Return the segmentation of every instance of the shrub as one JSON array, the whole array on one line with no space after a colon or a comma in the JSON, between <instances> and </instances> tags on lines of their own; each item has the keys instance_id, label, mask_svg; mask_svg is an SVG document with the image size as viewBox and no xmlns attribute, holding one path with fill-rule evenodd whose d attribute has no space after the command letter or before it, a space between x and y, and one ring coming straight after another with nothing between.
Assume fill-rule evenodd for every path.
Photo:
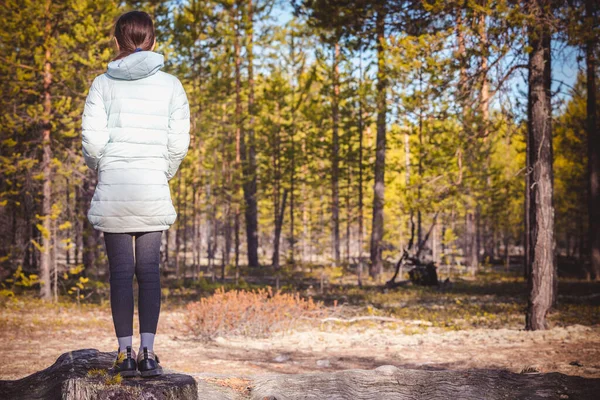
<instances>
[{"instance_id":1,"label":"shrub","mask_svg":"<svg viewBox=\"0 0 600 400\"><path fill-rule=\"evenodd\" d=\"M183 322L184 327L191 333L204 339L209 340L219 336L244 336L260 338L267 337L276 332L286 332L298 326L301 321L309 321L315 318L324 316L326 310L321 302L314 302L312 298L304 299L298 294L289 294L278 291L275 294L269 286L267 289L261 288L252 291L238 290L226 291L222 288L217 289L212 296L187 304L187 310Z\"/></svg>"}]
</instances>

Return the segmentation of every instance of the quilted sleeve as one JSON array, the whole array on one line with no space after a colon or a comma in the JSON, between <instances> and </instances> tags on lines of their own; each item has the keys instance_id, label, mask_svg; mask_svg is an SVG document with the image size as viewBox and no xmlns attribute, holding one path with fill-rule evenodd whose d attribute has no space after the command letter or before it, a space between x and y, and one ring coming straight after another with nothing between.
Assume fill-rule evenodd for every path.
<instances>
[{"instance_id":1,"label":"quilted sleeve","mask_svg":"<svg viewBox=\"0 0 600 400\"><path fill-rule=\"evenodd\" d=\"M101 91L99 79L101 77L96 77L91 86L86 100L82 117L82 149L85 162L89 168L97 170L99 161L109 140L108 119Z\"/></svg>"},{"instance_id":2,"label":"quilted sleeve","mask_svg":"<svg viewBox=\"0 0 600 400\"><path fill-rule=\"evenodd\" d=\"M167 179L171 179L176 173L182 161L187 154L190 141L190 114L189 105L186 93L180 81L176 79L174 92L171 100L168 136L168 144L169 164L167 174Z\"/></svg>"}]
</instances>

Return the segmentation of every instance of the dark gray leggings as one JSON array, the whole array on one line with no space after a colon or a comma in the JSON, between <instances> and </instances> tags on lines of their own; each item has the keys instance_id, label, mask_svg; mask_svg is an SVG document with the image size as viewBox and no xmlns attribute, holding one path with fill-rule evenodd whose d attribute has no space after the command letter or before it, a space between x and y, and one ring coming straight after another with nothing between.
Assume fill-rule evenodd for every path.
<instances>
[{"instance_id":1,"label":"dark gray leggings","mask_svg":"<svg viewBox=\"0 0 600 400\"><path fill-rule=\"evenodd\" d=\"M110 297L113 320L117 337L133 336L134 297L133 292L133 278L135 273L139 288L138 304L140 333L146 332L156 334L161 302L161 291L159 265L162 231L155 231L151 232L127 233L104 233L105 245L109 263L110 279ZM135 256L133 246L133 237L135 237Z\"/></svg>"}]
</instances>

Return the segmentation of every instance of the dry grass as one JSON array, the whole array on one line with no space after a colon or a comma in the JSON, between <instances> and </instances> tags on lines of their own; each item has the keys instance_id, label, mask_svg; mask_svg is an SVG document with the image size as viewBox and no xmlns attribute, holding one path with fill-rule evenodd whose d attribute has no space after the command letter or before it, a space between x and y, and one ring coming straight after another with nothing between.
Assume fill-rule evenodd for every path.
<instances>
[{"instance_id":1,"label":"dry grass","mask_svg":"<svg viewBox=\"0 0 600 400\"><path fill-rule=\"evenodd\" d=\"M466 330L486 328L497 329L501 328L520 329L524 328L527 299L526 281L520 276L515 274L482 273L474 280L470 281L459 279L455 280L450 288L443 290L435 288L408 286L386 291L374 286L366 286L362 288L355 286L330 286L318 299L330 304L338 300L352 312L345 317L352 317L360 315L373 315L411 321L418 320L430 322L432 327L448 331ZM594 297L600 290L600 284L596 282L587 282L579 280L560 279L558 303L550 312L549 319L551 326L564 327L576 324L591 326L600 324L600 297ZM419 328L415 333L419 333L428 328Z\"/></svg>"},{"instance_id":2,"label":"dry grass","mask_svg":"<svg viewBox=\"0 0 600 400\"><path fill-rule=\"evenodd\" d=\"M184 304L190 301L186 294L173 294L161 309L157 346L163 351L165 365L178 371L227 374L298 373L324 370L316 362L325 359L331 360L331 369L370 369L385 364L414 368L422 365L456 369L471 368L503 368L517 373L532 365L541 371L596 378L600 377L599 282L560 280L559 305L550 316L553 328L548 331L524 331L523 307L526 303L525 283L520 278L483 276L473 281L454 281L453 287L444 291L429 288L407 287L385 292L379 288L366 285L362 288L326 285L322 294L317 295L317 289L308 290L306 282L303 302L311 301L321 307L305 317L296 317L294 331L265 338L256 338L232 335L208 342L198 341L195 335L186 335L181 322L190 313ZM46 303L36 298L37 292L27 291L0 303L0 358L12 361L0 364L0 378L17 379L51 366L60 354L73 350L93 347L103 351L114 351L116 342L108 297L97 303L82 302L80 306L62 295L60 304ZM191 300L207 297L216 310L213 317L224 310L223 297L211 297L209 292L198 290ZM347 320L359 316L385 316L402 321L365 320L319 323L324 316ZM104 385L104 372L90 372L91 378ZM134 320L134 340L138 340L138 316ZM272 294L259 299L267 304L276 295ZM288 361L275 361L280 354L290 357ZM233 381L222 381L223 385L235 386ZM236 306L231 293L230 306ZM266 314L266 305L259 305Z\"/></svg>"},{"instance_id":3,"label":"dry grass","mask_svg":"<svg viewBox=\"0 0 600 400\"><path fill-rule=\"evenodd\" d=\"M314 302L312 298L303 299L299 294L280 293L281 291L274 292L269 286L267 289L257 289L252 291L238 290L226 291L220 288L212 295L195 302L187 304L185 317L182 323L187 332L207 340L220 336L228 336L267 337L276 332L286 332L298 326L302 320L323 316L328 312L321 302Z\"/></svg>"},{"instance_id":4,"label":"dry grass","mask_svg":"<svg viewBox=\"0 0 600 400\"><path fill-rule=\"evenodd\" d=\"M235 377L231 378L202 378L207 382L218 385L222 387L229 388L244 396L248 396L250 393L250 387L251 381L240 378Z\"/></svg>"}]
</instances>

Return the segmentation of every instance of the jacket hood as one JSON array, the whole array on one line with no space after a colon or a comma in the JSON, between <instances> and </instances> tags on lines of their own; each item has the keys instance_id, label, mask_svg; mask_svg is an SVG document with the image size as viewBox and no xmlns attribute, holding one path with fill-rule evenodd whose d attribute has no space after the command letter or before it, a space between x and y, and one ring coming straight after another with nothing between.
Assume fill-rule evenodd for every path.
<instances>
[{"instance_id":1,"label":"jacket hood","mask_svg":"<svg viewBox=\"0 0 600 400\"><path fill-rule=\"evenodd\" d=\"M118 60L112 61L108 64L107 73L110 76L116 79L129 80L134 80L144 78L153 75L164 66L164 55L149 51L138 51Z\"/></svg>"}]
</instances>

